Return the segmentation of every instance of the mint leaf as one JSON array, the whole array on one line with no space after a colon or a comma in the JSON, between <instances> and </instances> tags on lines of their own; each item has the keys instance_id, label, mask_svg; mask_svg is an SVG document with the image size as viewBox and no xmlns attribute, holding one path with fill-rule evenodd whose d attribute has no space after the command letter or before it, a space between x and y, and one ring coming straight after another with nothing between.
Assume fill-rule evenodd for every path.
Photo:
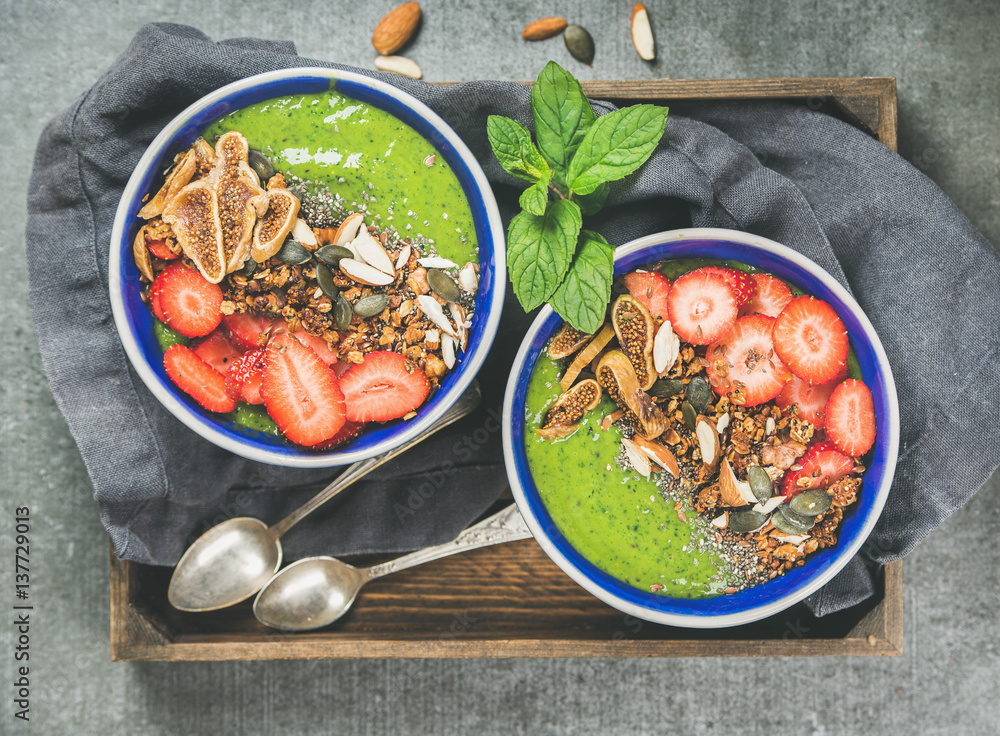
<instances>
[{"instance_id":1,"label":"mint leaf","mask_svg":"<svg viewBox=\"0 0 1000 736\"><path fill-rule=\"evenodd\" d=\"M583 215L593 215L600 211L603 207L609 193L610 187L608 183L604 182L597 187L593 192L583 195L575 194L572 201L576 201L580 207Z\"/></svg>"},{"instance_id":2,"label":"mint leaf","mask_svg":"<svg viewBox=\"0 0 1000 736\"><path fill-rule=\"evenodd\" d=\"M557 184L563 183L572 158L588 130L595 121L596 116L579 83L572 75L551 60L539 75L531 91L531 105L539 148L543 157L555 171Z\"/></svg>"},{"instance_id":3,"label":"mint leaf","mask_svg":"<svg viewBox=\"0 0 1000 736\"><path fill-rule=\"evenodd\" d=\"M522 209L532 214L541 216L545 214L546 207L548 200L548 180L543 178L520 194L519 203Z\"/></svg>"},{"instance_id":4,"label":"mint leaf","mask_svg":"<svg viewBox=\"0 0 1000 736\"><path fill-rule=\"evenodd\" d=\"M648 104L628 107L611 113L598 119L589 129L571 161L567 176L567 184L574 194L589 194L605 182L621 179L634 171L646 161L656 148L663 135L668 109Z\"/></svg>"},{"instance_id":5,"label":"mint leaf","mask_svg":"<svg viewBox=\"0 0 1000 736\"><path fill-rule=\"evenodd\" d=\"M613 248L599 233L587 230L581 230L576 254L565 280L552 297L551 302L553 309L576 329L590 333L596 332L604 319L607 306L610 300L613 272Z\"/></svg>"},{"instance_id":6,"label":"mint leaf","mask_svg":"<svg viewBox=\"0 0 1000 736\"><path fill-rule=\"evenodd\" d=\"M509 273L515 294L524 309L530 311L547 300L561 283L570 267L582 222L582 218L578 204L569 200L557 200L548 203L544 215L539 216L526 212L519 213L512 219L508 232L507 256Z\"/></svg>"},{"instance_id":7,"label":"mint leaf","mask_svg":"<svg viewBox=\"0 0 1000 736\"><path fill-rule=\"evenodd\" d=\"M533 183L542 179L548 180L551 176L549 166L532 142L530 132L522 125L516 121L502 116L490 115L487 122L487 134L494 153L503 168L517 178Z\"/></svg>"}]
</instances>

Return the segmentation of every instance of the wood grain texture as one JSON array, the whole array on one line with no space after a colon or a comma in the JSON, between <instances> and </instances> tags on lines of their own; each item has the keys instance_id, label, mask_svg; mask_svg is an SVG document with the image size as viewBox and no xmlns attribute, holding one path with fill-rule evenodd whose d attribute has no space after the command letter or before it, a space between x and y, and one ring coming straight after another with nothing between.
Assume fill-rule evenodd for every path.
<instances>
[{"instance_id":1,"label":"wood grain texture","mask_svg":"<svg viewBox=\"0 0 1000 736\"><path fill-rule=\"evenodd\" d=\"M111 552L111 656L116 661L165 661L353 658L670 657L846 656L899 655L903 645L903 599L902 562L887 564L877 596L858 606L818 620L801 604L771 618L745 626L719 630L682 629L643 622L604 605L567 577L531 539L442 559L369 584L348 616L322 631L292 635L270 630L253 619L249 601L218 613L190 614L174 610L165 598L171 570L121 561ZM836 113L896 150L896 83L890 78L809 79L785 78L744 80L650 80L581 82L588 96L620 102L746 99L787 99Z\"/></svg>"}]
</instances>

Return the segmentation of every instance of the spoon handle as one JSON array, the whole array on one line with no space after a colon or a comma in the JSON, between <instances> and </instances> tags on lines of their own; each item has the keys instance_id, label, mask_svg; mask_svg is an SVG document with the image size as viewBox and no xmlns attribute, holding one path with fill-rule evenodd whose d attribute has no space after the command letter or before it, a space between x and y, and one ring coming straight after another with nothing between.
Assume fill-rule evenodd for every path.
<instances>
[{"instance_id":1,"label":"spoon handle","mask_svg":"<svg viewBox=\"0 0 1000 736\"><path fill-rule=\"evenodd\" d=\"M450 542L416 551L396 559L370 567L366 570L368 580L373 579L464 551L528 538L532 535L514 504L513 504L496 514L465 530L456 538Z\"/></svg>"},{"instance_id":2,"label":"spoon handle","mask_svg":"<svg viewBox=\"0 0 1000 736\"><path fill-rule=\"evenodd\" d=\"M468 414L477 407L481 399L481 392L478 381L474 381L461 397L457 401L441 418L424 432L398 447L380 455L354 463L314 497L279 521L269 527L269 532L274 539L278 539L298 522L352 484L386 462L405 452L433 434Z\"/></svg>"}]
</instances>

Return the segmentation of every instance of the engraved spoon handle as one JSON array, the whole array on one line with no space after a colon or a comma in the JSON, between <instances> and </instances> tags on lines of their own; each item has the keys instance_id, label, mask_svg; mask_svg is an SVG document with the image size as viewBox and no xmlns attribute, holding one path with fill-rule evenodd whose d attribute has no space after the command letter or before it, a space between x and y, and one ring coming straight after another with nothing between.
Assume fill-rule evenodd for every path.
<instances>
[{"instance_id":1,"label":"engraved spoon handle","mask_svg":"<svg viewBox=\"0 0 1000 736\"><path fill-rule=\"evenodd\" d=\"M269 527L269 533L275 539L279 538L302 519L338 494L346 488L378 467L415 446L431 435L468 414L477 407L481 399L481 393L478 381L474 381L471 385L452 407L434 424L421 434L400 446L383 454L355 463L311 499L279 521Z\"/></svg>"},{"instance_id":2,"label":"engraved spoon handle","mask_svg":"<svg viewBox=\"0 0 1000 736\"><path fill-rule=\"evenodd\" d=\"M420 550L390 561L372 566L367 569L367 579L371 580L389 574L468 550L529 538L531 534L515 505L513 504L498 513L467 529L452 541Z\"/></svg>"}]
</instances>

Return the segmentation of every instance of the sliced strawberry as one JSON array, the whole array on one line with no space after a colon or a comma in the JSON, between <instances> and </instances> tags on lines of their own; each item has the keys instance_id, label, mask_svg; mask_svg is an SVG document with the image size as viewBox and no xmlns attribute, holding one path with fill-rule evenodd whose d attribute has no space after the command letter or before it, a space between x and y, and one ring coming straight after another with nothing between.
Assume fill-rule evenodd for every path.
<instances>
[{"instance_id":1,"label":"sliced strawberry","mask_svg":"<svg viewBox=\"0 0 1000 736\"><path fill-rule=\"evenodd\" d=\"M623 279L624 284L632 296L647 308L652 315L664 321L669 320L668 296L671 286L669 279L657 272L636 272L628 273Z\"/></svg>"},{"instance_id":2,"label":"sliced strawberry","mask_svg":"<svg viewBox=\"0 0 1000 736\"><path fill-rule=\"evenodd\" d=\"M733 289L736 299L738 308L742 308L752 300L757 292L756 284L750 273L734 269L718 266L708 266L701 269L706 272L715 273L723 276Z\"/></svg>"},{"instance_id":3,"label":"sliced strawberry","mask_svg":"<svg viewBox=\"0 0 1000 736\"><path fill-rule=\"evenodd\" d=\"M231 364L226 375L226 384L228 392L237 400L256 405L265 403L261 393L261 386L263 374L265 348L261 347L249 351L238 358Z\"/></svg>"},{"instance_id":4,"label":"sliced strawberry","mask_svg":"<svg viewBox=\"0 0 1000 736\"><path fill-rule=\"evenodd\" d=\"M222 321L237 346L245 350L263 346L267 340L267 336L273 328L275 323L268 318L247 314L233 314L223 316Z\"/></svg>"},{"instance_id":5,"label":"sliced strawberry","mask_svg":"<svg viewBox=\"0 0 1000 736\"><path fill-rule=\"evenodd\" d=\"M151 241L147 241L147 247L152 254L156 257L165 260L173 260L178 258L179 254L175 253L169 249L164 240L155 240Z\"/></svg>"},{"instance_id":6,"label":"sliced strawberry","mask_svg":"<svg viewBox=\"0 0 1000 736\"><path fill-rule=\"evenodd\" d=\"M843 452L854 457L859 457L867 453L874 443L876 435L876 421L872 393L863 382L855 379L848 379L838 385L833 389L826 406L826 435L833 445Z\"/></svg>"},{"instance_id":7,"label":"sliced strawberry","mask_svg":"<svg viewBox=\"0 0 1000 736\"><path fill-rule=\"evenodd\" d=\"M325 364L332 366L338 362L338 353L330 348L324 339L309 333L304 330L299 330L291 334L300 342L312 348Z\"/></svg>"},{"instance_id":8,"label":"sliced strawberry","mask_svg":"<svg viewBox=\"0 0 1000 736\"><path fill-rule=\"evenodd\" d=\"M180 262L169 266L160 273L150 287L151 303L157 305L163 316L161 320L186 337L198 337L206 335L213 331L221 321L222 289L216 284L210 283L196 270L185 266Z\"/></svg>"},{"instance_id":9,"label":"sliced strawberry","mask_svg":"<svg viewBox=\"0 0 1000 736\"><path fill-rule=\"evenodd\" d=\"M812 384L794 375L788 382L774 401L781 409L787 409L794 404L798 404L798 415L818 428L822 428L825 423L825 408L830 395L839 382L844 380L849 375L846 363L836 379L826 384Z\"/></svg>"},{"instance_id":10,"label":"sliced strawberry","mask_svg":"<svg viewBox=\"0 0 1000 736\"><path fill-rule=\"evenodd\" d=\"M739 318L722 340L709 346L706 352L708 380L719 395L730 395L739 387L739 394L730 397L731 401L747 406L754 406L774 398L780 393L791 374L774 352L771 337L774 319L761 315L754 315Z\"/></svg>"},{"instance_id":11,"label":"sliced strawberry","mask_svg":"<svg viewBox=\"0 0 1000 736\"><path fill-rule=\"evenodd\" d=\"M197 354L201 359L213 367L222 375L226 375L230 366L241 354L229 341L221 331L215 330L211 334L191 345L191 350Z\"/></svg>"},{"instance_id":12,"label":"sliced strawberry","mask_svg":"<svg viewBox=\"0 0 1000 736\"><path fill-rule=\"evenodd\" d=\"M193 398L199 405L210 411L223 413L231 411L236 408L236 402L226 390L225 379L212 367L186 346L178 344L170 347L164 354L164 366L167 374L178 387Z\"/></svg>"},{"instance_id":13,"label":"sliced strawberry","mask_svg":"<svg viewBox=\"0 0 1000 736\"><path fill-rule=\"evenodd\" d=\"M854 461L851 457L840 452L830 442L819 442L810 446L797 463L802 467L798 470L791 470L786 474L783 496L790 498L803 490L817 488L827 488L834 482L853 472ZM804 478L808 480L800 482Z\"/></svg>"},{"instance_id":14,"label":"sliced strawberry","mask_svg":"<svg viewBox=\"0 0 1000 736\"><path fill-rule=\"evenodd\" d=\"M316 356L315 352L284 333L270 341L265 351L261 391L268 413L288 439L297 444L311 446L332 438L343 426L345 419L344 397L334 372Z\"/></svg>"},{"instance_id":15,"label":"sliced strawberry","mask_svg":"<svg viewBox=\"0 0 1000 736\"><path fill-rule=\"evenodd\" d=\"M151 285L148 291L149 304L156 318L161 322L166 323L166 316L161 305L158 292L153 290Z\"/></svg>"},{"instance_id":16,"label":"sliced strawberry","mask_svg":"<svg viewBox=\"0 0 1000 736\"><path fill-rule=\"evenodd\" d=\"M346 421L340 431L330 439L312 446L308 449L323 451L335 448L348 442L361 434L366 425L358 422Z\"/></svg>"},{"instance_id":17,"label":"sliced strawberry","mask_svg":"<svg viewBox=\"0 0 1000 736\"><path fill-rule=\"evenodd\" d=\"M848 356L849 342L845 326L835 311L828 303L810 296L801 296L789 302L776 319L773 337L775 350L793 373L806 381L819 384L831 382L843 370Z\"/></svg>"},{"instance_id":18,"label":"sliced strawberry","mask_svg":"<svg viewBox=\"0 0 1000 736\"><path fill-rule=\"evenodd\" d=\"M751 275L756 287L756 295L743 307L742 314L762 314L776 318L784 308L794 297L789 287L781 280L768 274L756 273Z\"/></svg>"},{"instance_id":19,"label":"sliced strawberry","mask_svg":"<svg viewBox=\"0 0 1000 736\"><path fill-rule=\"evenodd\" d=\"M738 311L735 291L725 277L704 268L699 268L677 278L670 290L668 297L669 315L673 329L680 338L695 345L708 344L720 339L729 331L735 322Z\"/></svg>"},{"instance_id":20,"label":"sliced strawberry","mask_svg":"<svg viewBox=\"0 0 1000 736\"><path fill-rule=\"evenodd\" d=\"M384 422L401 417L419 407L428 395L429 385L423 373L396 352L380 351L366 354L363 362L352 366L340 379L347 406L347 418L351 421L365 422L370 421Z\"/></svg>"}]
</instances>

